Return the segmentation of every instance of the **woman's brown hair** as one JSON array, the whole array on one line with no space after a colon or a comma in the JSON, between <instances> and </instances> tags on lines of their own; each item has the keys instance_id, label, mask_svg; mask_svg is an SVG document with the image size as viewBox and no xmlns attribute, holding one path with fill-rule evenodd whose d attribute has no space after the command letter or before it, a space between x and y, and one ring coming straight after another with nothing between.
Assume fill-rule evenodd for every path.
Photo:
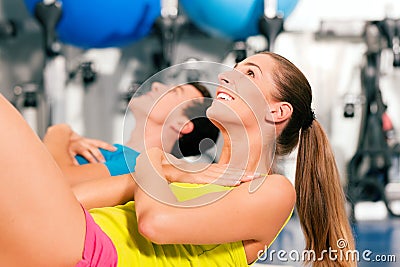
<instances>
[{"instance_id":1,"label":"woman's brown hair","mask_svg":"<svg viewBox=\"0 0 400 267\"><path fill-rule=\"evenodd\" d=\"M272 93L276 100L290 103L294 109L291 119L277 139L276 154L280 156L289 154L298 146L295 180L296 198L296 207L306 241L306 250L315 252L315 258L305 262L310 263L314 266L356 266L356 260L352 258L354 250L354 242L352 232L345 208L345 197L334 155L325 132L320 124L316 119L311 107L312 97L311 86L301 71L288 60L274 53L264 52L275 60L274 66L273 81L276 91ZM329 251L338 250L330 256ZM319 259L322 255L324 259Z\"/></svg>"}]
</instances>

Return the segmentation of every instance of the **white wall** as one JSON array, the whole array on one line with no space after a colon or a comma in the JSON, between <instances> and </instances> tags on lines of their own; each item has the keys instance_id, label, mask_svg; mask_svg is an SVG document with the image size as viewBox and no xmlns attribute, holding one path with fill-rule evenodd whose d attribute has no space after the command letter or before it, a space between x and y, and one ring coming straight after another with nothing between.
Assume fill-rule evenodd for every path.
<instances>
[{"instance_id":1,"label":"white wall","mask_svg":"<svg viewBox=\"0 0 400 267\"><path fill-rule=\"evenodd\" d=\"M379 20L383 18L387 15L396 18L400 17L400 1L394 0L299 0L298 4L292 14L288 18L285 25L286 29L292 31L314 31L318 29L318 26L321 19L331 19L354 20Z\"/></svg>"},{"instance_id":2,"label":"white wall","mask_svg":"<svg viewBox=\"0 0 400 267\"><path fill-rule=\"evenodd\" d=\"M366 46L361 39L355 43L354 39L342 39L316 40L315 35L319 28L321 20L328 21L342 21L342 26L335 29L348 34L353 30L358 34L365 21L374 20L381 20L386 17L400 18L400 0L299 0L297 7L285 22L285 32L278 37L275 51L285 56L297 65L307 76L312 86L314 96L313 103L318 119L326 129L337 158L338 165L344 179L346 164L354 154L358 140L359 128L361 116L360 112L361 106L357 104L355 118L343 118L343 110L346 97L353 96L358 97L361 91L359 74ZM381 79L381 88L384 99L388 105L388 112L392 119L400 140L400 118L400 87L400 70L391 68L391 58L384 62L386 69ZM293 179L294 173L294 153L285 164L286 174Z\"/></svg>"}]
</instances>

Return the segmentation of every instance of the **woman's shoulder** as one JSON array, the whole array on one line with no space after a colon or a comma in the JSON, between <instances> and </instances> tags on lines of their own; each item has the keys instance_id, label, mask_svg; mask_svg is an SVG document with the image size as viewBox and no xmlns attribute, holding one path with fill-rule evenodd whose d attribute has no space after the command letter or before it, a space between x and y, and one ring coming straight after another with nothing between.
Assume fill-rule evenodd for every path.
<instances>
[{"instance_id":1,"label":"woman's shoulder","mask_svg":"<svg viewBox=\"0 0 400 267\"><path fill-rule=\"evenodd\" d=\"M266 182L268 182L274 185L275 186L281 186L285 187L283 189L293 190L294 188L294 186L291 180L285 176L280 174L270 174L266 176Z\"/></svg>"},{"instance_id":2,"label":"woman's shoulder","mask_svg":"<svg viewBox=\"0 0 400 267\"><path fill-rule=\"evenodd\" d=\"M292 198L294 204L296 197L296 193L295 188L292 182L286 176L279 174L273 174L268 176L266 182L270 182L272 187L273 186L275 187L288 198L290 195Z\"/></svg>"},{"instance_id":3,"label":"woman's shoulder","mask_svg":"<svg viewBox=\"0 0 400 267\"><path fill-rule=\"evenodd\" d=\"M275 203L278 205L285 204L291 207L295 202L296 198L296 194L295 189L292 183L288 178L283 175L279 174L270 174L262 178L251 181L248 187L249 191L257 194L253 195L259 195L262 200L261 202ZM258 194L255 192L259 191Z\"/></svg>"},{"instance_id":4,"label":"woman's shoulder","mask_svg":"<svg viewBox=\"0 0 400 267\"><path fill-rule=\"evenodd\" d=\"M283 175L276 173L272 173L274 174L269 174L262 178L259 178L264 180L263 182L264 186L267 186L272 187L270 186L277 187L281 187L281 189L288 190L294 190L294 186L291 180L287 177Z\"/></svg>"}]
</instances>

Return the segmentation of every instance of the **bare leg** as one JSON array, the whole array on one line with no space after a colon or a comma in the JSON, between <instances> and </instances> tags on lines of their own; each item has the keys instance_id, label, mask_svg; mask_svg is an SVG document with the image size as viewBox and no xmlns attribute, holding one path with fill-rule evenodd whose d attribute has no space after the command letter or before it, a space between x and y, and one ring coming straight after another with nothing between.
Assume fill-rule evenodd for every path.
<instances>
[{"instance_id":1,"label":"bare leg","mask_svg":"<svg viewBox=\"0 0 400 267\"><path fill-rule=\"evenodd\" d=\"M50 154L37 136L28 126L20 115L0 93L0 146L1 150L0 157L1 170L0 201L0 227L1 231L0 238L0 266L73 266L81 259L85 235L86 226L84 214L79 203L74 196L69 186L63 178L60 170Z\"/></svg>"}]
</instances>

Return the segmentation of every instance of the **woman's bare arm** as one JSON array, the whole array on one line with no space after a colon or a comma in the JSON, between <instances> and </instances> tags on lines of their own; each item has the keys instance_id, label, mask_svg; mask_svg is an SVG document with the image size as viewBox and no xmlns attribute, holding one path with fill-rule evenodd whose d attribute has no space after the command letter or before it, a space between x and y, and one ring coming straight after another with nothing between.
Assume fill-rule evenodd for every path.
<instances>
[{"instance_id":1,"label":"woman's bare arm","mask_svg":"<svg viewBox=\"0 0 400 267\"><path fill-rule=\"evenodd\" d=\"M110 176L106 177L87 181L74 185L72 188L75 195L81 204L87 209L97 208L110 206L114 206L127 203L129 201L134 200L134 188L136 185L132 177L132 174L123 174L125 175L114 176Z\"/></svg>"},{"instance_id":2,"label":"woman's bare arm","mask_svg":"<svg viewBox=\"0 0 400 267\"><path fill-rule=\"evenodd\" d=\"M161 151L151 150L139 156L136 171L136 177L139 186L135 187L134 190L139 229L142 234L154 242L162 244L173 243L208 244L214 244L238 241L253 241L267 245L274 239L293 209L295 198L294 186L284 177L279 175L271 175L255 190L249 190L249 182L238 186L222 197L213 201L207 196L203 201L210 201L194 207L180 207L175 205L180 205L169 191L168 183L162 178ZM258 251L250 251L248 255L248 262L255 261Z\"/></svg>"}]
</instances>

